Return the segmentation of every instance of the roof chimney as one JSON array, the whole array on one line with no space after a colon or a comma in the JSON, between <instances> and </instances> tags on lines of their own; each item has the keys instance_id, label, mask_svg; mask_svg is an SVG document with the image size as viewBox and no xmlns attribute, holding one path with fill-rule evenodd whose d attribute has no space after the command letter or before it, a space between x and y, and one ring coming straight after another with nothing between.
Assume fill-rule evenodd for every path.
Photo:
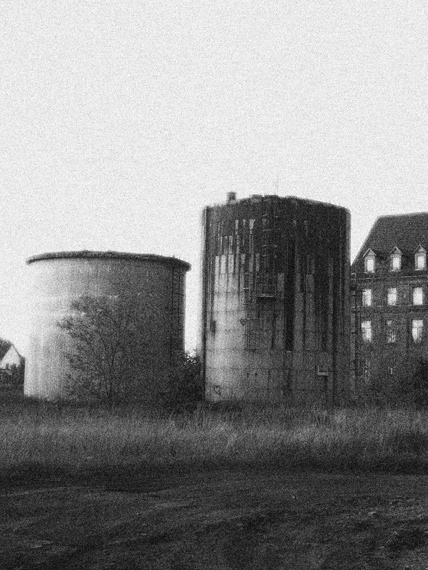
<instances>
[{"instance_id":1,"label":"roof chimney","mask_svg":"<svg viewBox=\"0 0 428 570\"><path fill-rule=\"evenodd\" d=\"M228 192L227 195L227 203L235 203L236 201L236 192Z\"/></svg>"}]
</instances>

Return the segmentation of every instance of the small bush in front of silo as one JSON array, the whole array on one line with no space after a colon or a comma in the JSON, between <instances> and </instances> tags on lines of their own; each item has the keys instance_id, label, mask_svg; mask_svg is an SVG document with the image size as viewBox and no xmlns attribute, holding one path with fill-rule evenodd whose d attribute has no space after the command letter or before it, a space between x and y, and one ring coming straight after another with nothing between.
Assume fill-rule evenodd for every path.
<instances>
[{"instance_id":1,"label":"small bush in front of silo","mask_svg":"<svg viewBox=\"0 0 428 570\"><path fill-rule=\"evenodd\" d=\"M204 400L204 390L201 378L201 364L199 358L188 353L184 353L180 357L177 365L169 371L166 391L162 394L161 399L162 407L169 412L193 412L199 404Z\"/></svg>"},{"instance_id":2,"label":"small bush in front of silo","mask_svg":"<svg viewBox=\"0 0 428 570\"><path fill-rule=\"evenodd\" d=\"M422 356L418 361L414 373L409 377L402 381L400 385L401 398L408 404L419 409L424 409L428 407L428 358Z\"/></svg>"}]
</instances>

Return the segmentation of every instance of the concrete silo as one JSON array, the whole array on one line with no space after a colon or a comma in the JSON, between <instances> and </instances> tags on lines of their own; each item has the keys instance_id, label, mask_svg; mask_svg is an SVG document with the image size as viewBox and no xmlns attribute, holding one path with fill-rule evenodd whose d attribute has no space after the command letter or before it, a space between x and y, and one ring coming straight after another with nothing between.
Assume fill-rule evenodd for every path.
<instances>
[{"instance_id":1,"label":"concrete silo","mask_svg":"<svg viewBox=\"0 0 428 570\"><path fill-rule=\"evenodd\" d=\"M203 215L202 296L201 353L207 400L213 401L233 399L272 402L284 401L293 404L334 404L347 401L350 351L349 264L349 244L350 216L348 210L329 204L291 197L255 196L237 201L235 193L228 193L228 203L205 208Z\"/></svg>"},{"instance_id":2,"label":"concrete silo","mask_svg":"<svg viewBox=\"0 0 428 570\"><path fill-rule=\"evenodd\" d=\"M66 354L73 350L73 343L69 335L58 327L58 322L70 314L71 303L83 296L114 299L123 298L138 299L138 306L144 316L143 325L138 330L139 340L147 353L147 358L143 365L137 364L135 370L135 382L132 389L136 397L149 402L153 401L164 388L163 381L167 369L175 363L178 353L184 349L184 322L185 276L191 265L179 259L146 254L80 251L72 252L48 253L32 257L27 260L32 274L32 283L29 344L27 354L24 389L25 396L53 399L67 397L70 368Z\"/></svg>"}]
</instances>

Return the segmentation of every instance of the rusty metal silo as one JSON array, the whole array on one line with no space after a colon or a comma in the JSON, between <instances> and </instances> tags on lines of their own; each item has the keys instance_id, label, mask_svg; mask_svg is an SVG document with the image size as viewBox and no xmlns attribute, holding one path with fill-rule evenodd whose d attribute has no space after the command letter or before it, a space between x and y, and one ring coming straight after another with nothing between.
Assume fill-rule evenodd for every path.
<instances>
[{"instance_id":1,"label":"rusty metal silo","mask_svg":"<svg viewBox=\"0 0 428 570\"><path fill-rule=\"evenodd\" d=\"M40 254L27 259L32 275L32 284L29 344L27 354L24 389L24 395L48 399L65 398L68 394L67 385L70 368L65 354L72 349L72 342L69 335L58 327L58 322L70 313L71 303L82 296L116 298L125 296L132 300L136 295L145 316L144 325L139 331L141 342L152 356L135 370L136 383L131 390L137 389L135 396L151 403L164 389L163 380L167 369L175 363L177 356L184 348L184 322L185 276L191 265L178 259L156 255L109 252L79 251Z\"/></svg>"},{"instance_id":2,"label":"rusty metal silo","mask_svg":"<svg viewBox=\"0 0 428 570\"><path fill-rule=\"evenodd\" d=\"M201 355L207 400L214 401L230 399L298 404L334 404L346 401L348 392L350 348L349 343L350 318L349 299L349 244L350 216L348 210L325 203L289 197L255 195L247 199L237 200L235 193L228 193L228 203L205 208L203 216Z\"/></svg>"}]
</instances>

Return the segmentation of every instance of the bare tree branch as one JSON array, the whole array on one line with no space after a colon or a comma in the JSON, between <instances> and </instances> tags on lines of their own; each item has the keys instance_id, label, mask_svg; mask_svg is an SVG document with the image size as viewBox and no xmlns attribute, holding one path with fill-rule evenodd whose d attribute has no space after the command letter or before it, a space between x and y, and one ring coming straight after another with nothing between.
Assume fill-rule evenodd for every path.
<instances>
[{"instance_id":1,"label":"bare tree branch","mask_svg":"<svg viewBox=\"0 0 428 570\"><path fill-rule=\"evenodd\" d=\"M143 340L142 331L147 324L147 312L137 295L125 295L113 297L95 297L83 296L71 303L71 314L60 321L57 325L72 338L73 349L65 353L72 372L69 376L70 392L77 397L94 396L112 405L123 393L127 384L132 383L136 367L144 358L148 358L148 345Z\"/></svg>"}]
</instances>

